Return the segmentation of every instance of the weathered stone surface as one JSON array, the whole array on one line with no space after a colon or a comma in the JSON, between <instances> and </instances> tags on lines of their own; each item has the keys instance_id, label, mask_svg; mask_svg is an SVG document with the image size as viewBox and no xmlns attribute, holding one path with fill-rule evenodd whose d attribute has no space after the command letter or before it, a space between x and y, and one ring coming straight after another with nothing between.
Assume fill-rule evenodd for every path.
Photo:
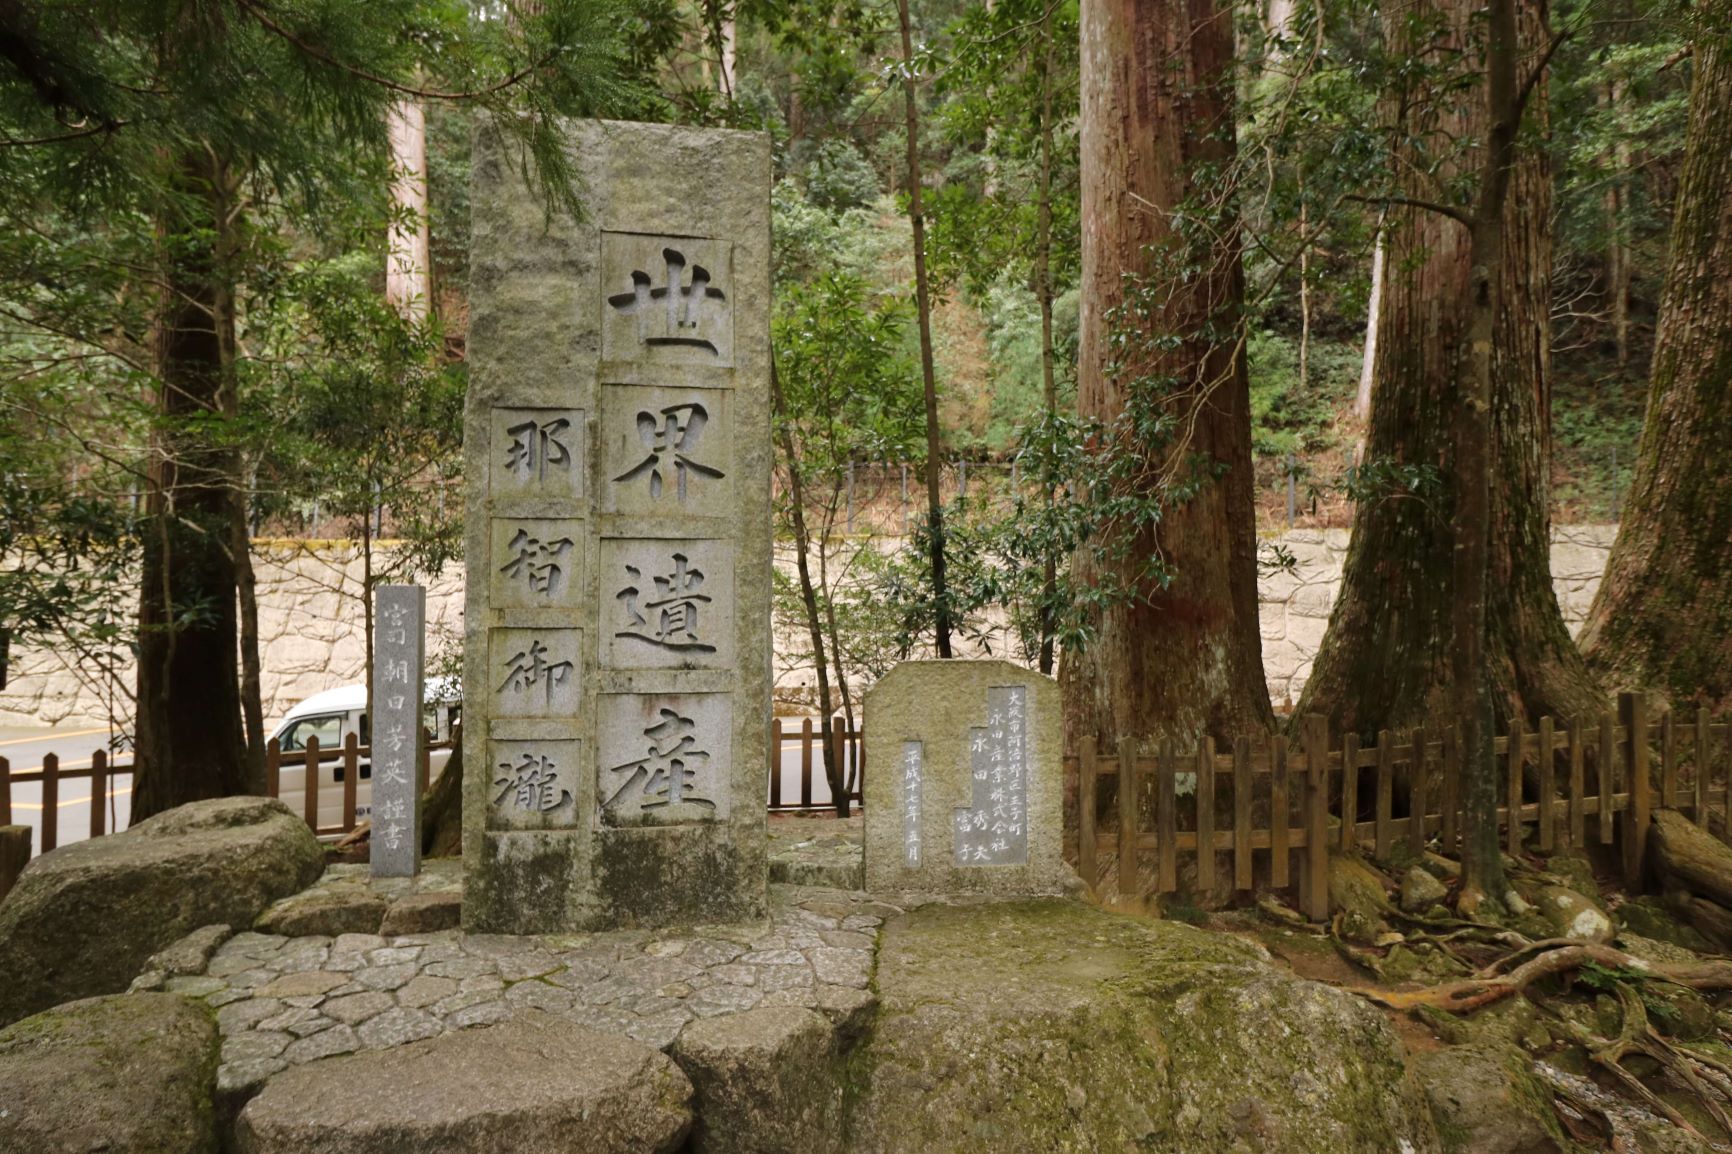
<instances>
[{"instance_id":1,"label":"weathered stone surface","mask_svg":"<svg viewBox=\"0 0 1732 1154\"><path fill-rule=\"evenodd\" d=\"M691 1083L665 1055L629 1039L594 1031L536 1013L503 1024L458 1032L404 1046L316 1063L279 1074L241 1112L236 1128L242 1154L391 1154L412 1150L437 1150L444 1154L569 1154L647 1154L677 1150L690 1126Z\"/></svg>"},{"instance_id":2,"label":"weathered stone surface","mask_svg":"<svg viewBox=\"0 0 1732 1154\"><path fill-rule=\"evenodd\" d=\"M766 1151L811 1152L839 1151L842 1087L833 1027L812 1010L790 1007L761 1007L740 1014L695 1022L681 1034L671 1054L692 1081L697 1119L691 1148L699 1154L728 1154Z\"/></svg>"},{"instance_id":3,"label":"weathered stone surface","mask_svg":"<svg viewBox=\"0 0 1732 1154\"><path fill-rule=\"evenodd\" d=\"M228 798L189 804L152 817L121 833L74 843L35 859L0 908L0 1025L68 1000L124 990L151 955L196 929L211 924L249 925L270 902L311 885L323 869L323 852L304 822L279 801L255 798Z\"/></svg>"},{"instance_id":4,"label":"weathered stone surface","mask_svg":"<svg viewBox=\"0 0 1732 1154\"><path fill-rule=\"evenodd\" d=\"M487 932L534 933L759 919L767 910L762 757L770 694L769 140L767 135L647 124L574 122L562 126L575 163L585 172L587 220L551 219L494 133L481 132L476 149L466 428L464 926ZM517 673L530 652L539 653L544 676Z\"/></svg>"},{"instance_id":5,"label":"weathered stone surface","mask_svg":"<svg viewBox=\"0 0 1732 1154\"><path fill-rule=\"evenodd\" d=\"M425 934L454 929L461 923L462 897L461 892L435 891L407 895L394 902L386 912L379 932L385 935Z\"/></svg>"},{"instance_id":6,"label":"weathered stone surface","mask_svg":"<svg viewBox=\"0 0 1732 1154\"><path fill-rule=\"evenodd\" d=\"M0 1150L22 1154L215 1154L217 1139L213 1102L218 1062L218 1029L213 1013L199 1004L173 995L144 993L94 998L61 1005L0 1030Z\"/></svg>"},{"instance_id":7,"label":"weathered stone surface","mask_svg":"<svg viewBox=\"0 0 1732 1154\"><path fill-rule=\"evenodd\" d=\"M1402 879L1400 895L1400 904L1402 909L1409 912L1419 912L1444 900L1448 892L1447 887L1422 866L1414 865L1407 870Z\"/></svg>"},{"instance_id":8,"label":"weathered stone surface","mask_svg":"<svg viewBox=\"0 0 1732 1154\"><path fill-rule=\"evenodd\" d=\"M254 927L260 932L288 936L358 934L373 934L381 932L381 924L388 908L388 901L363 886L345 884L312 889L283 899L275 903L260 916Z\"/></svg>"},{"instance_id":9,"label":"weathered stone surface","mask_svg":"<svg viewBox=\"0 0 1732 1154\"><path fill-rule=\"evenodd\" d=\"M1535 906L1553 931L1553 936L1601 944L1611 941L1617 932L1609 916L1592 901L1573 890L1560 886L1546 886L1535 895Z\"/></svg>"},{"instance_id":10,"label":"weathered stone surface","mask_svg":"<svg viewBox=\"0 0 1732 1154\"><path fill-rule=\"evenodd\" d=\"M1329 857L1328 890L1330 908L1342 914L1341 932L1352 940L1370 943L1388 928L1384 918L1389 911L1389 904L1381 876L1356 854L1339 854L1332 852Z\"/></svg>"},{"instance_id":11,"label":"weathered stone surface","mask_svg":"<svg viewBox=\"0 0 1732 1154\"><path fill-rule=\"evenodd\" d=\"M1000 660L937 660L901 662L865 694L863 727L869 762L880 769L865 776L865 874L869 890L1011 895L1066 892L1079 884L1062 857L1062 731L1056 682L1037 673Z\"/></svg>"},{"instance_id":12,"label":"weathered stone surface","mask_svg":"<svg viewBox=\"0 0 1732 1154\"><path fill-rule=\"evenodd\" d=\"M1490 1040L1416 1054L1413 1064L1428 1097L1439 1131L1449 1149L1485 1154L1560 1154L1575 1147L1567 1142L1551 1105L1552 1093L1533 1076L1527 1057L1513 1046Z\"/></svg>"},{"instance_id":13,"label":"weathered stone surface","mask_svg":"<svg viewBox=\"0 0 1732 1154\"><path fill-rule=\"evenodd\" d=\"M203 973L215 951L233 935L229 925L215 924L201 927L154 954L146 963L145 970L159 972L168 977Z\"/></svg>"},{"instance_id":14,"label":"weathered stone surface","mask_svg":"<svg viewBox=\"0 0 1732 1154\"><path fill-rule=\"evenodd\" d=\"M882 1002L875 1031L854 1061L863 1072L850 1145L855 1152L1157 1149L1176 1154L1250 1150L1385 1154L1390 1151L1436 1152L1439 1143L1422 1095L1406 1074L1401 1045L1380 1013L1349 995L1278 971L1255 946L1177 923L1134 921L1068 902L1048 901L960 907L928 906L888 922L880 948L877 987Z\"/></svg>"}]
</instances>

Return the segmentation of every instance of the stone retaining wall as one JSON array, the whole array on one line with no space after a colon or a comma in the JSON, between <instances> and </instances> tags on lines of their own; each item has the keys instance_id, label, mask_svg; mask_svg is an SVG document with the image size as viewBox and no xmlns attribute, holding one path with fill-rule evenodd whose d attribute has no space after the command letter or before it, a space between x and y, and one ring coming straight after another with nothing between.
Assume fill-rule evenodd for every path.
<instances>
[{"instance_id":1,"label":"stone retaining wall","mask_svg":"<svg viewBox=\"0 0 1732 1154\"><path fill-rule=\"evenodd\" d=\"M271 724L294 704L323 689L363 680L364 654L358 547L348 541L256 542L265 715ZM1276 538L1297 560L1295 572L1267 575L1260 584L1260 620L1269 693L1277 703L1298 697L1326 629L1347 547L1347 530L1295 530ZM14 648L10 683L0 694L0 725L106 725L108 697L101 683L57 651ZM1579 628L1598 585L1616 529L1615 524L1556 527L1553 538L1552 565L1559 600L1572 633ZM428 653L431 672L454 671L462 635L462 567L458 563L427 584ZM777 689L794 695L810 681L809 672L777 663ZM127 667L119 675L129 687L133 673ZM778 622L778 636L794 634Z\"/></svg>"}]
</instances>

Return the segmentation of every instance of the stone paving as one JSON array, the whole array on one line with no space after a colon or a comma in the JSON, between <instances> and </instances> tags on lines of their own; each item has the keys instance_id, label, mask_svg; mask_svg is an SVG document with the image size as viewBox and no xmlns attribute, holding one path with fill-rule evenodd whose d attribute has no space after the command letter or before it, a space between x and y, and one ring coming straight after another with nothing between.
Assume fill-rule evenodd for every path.
<instances>
[{"instance_id":1,"label":"stone paving","mask_svg":"<svg viewBox=\"0 0 1732 1154\"><path fill-rule=\"evenodd\" d=\"M525 938L443 932L395 936L351 934L288 937L244 931L223 942L200 972L143 980L150 986L203 999L216 1008L223 1041L218 1088L225 1093L245 1092L286 1067L344 1053L392 1047L454 1030L502 1021L525 1009L539 1009L666 1050L689 1022L770 1004L817 1008L840 1026L872 1010L870 983L878 927L899 908L844 891L774 886L768 923Z\"/></svg>"}]
</instances>

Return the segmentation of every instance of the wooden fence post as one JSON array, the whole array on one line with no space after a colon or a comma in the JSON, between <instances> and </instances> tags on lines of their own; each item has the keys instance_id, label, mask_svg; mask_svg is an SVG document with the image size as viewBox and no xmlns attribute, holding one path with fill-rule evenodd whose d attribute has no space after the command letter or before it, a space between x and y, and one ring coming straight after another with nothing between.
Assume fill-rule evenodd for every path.
<instances>
[{"instance_id":1,"label":"wooden fence post","mask_svg":"<svg viewBox=\"0 0 1732 1154\"><path fill-rule=\"evenodd\" d=\"M1234 847L1235 889L1250 890L1254 885L1252 830L1253 798L1253 783L1250 741L1247 735L1240 735L1233 745L1234 807Z\"/></svg>"},{"instance_id":2,"label":"wooden fence post","mask_svg":"<svg viewBox=\"0 0 1732 1154\"><path fill-rule=\"evenodd\" d=\"M4 899L30 860L31 854L31 829L27 826L0 823L0 899Z\"/></svg>"},{"instance_id":3,"label":"wooden fence post","mask_svg":"<svg viewBox=\"0 0 1732 1154\"><path fill-rule=\"evenodd\" d=\"M811 717L802 718L801 743L801 809L808 810L812 809L812 747L813 727Z\"/></svg>"},{"instance_id":4,"label":"wooden fence post","mask_svg":"<svg viewBox=\"0 0 1732 1154\"><path fill-rule=\"evenodd\" d=\"M782 719L774 718L771 723L770 732L769 761L769 805L771 809L780 809L782 805L780 768L783 739Z\"/></svg>"},{"instance_id":5,"label":"wooden fence post","mask_svg":"<svg viewBox=\"0 0 1732 1154\"><path fill-rule=\"evenodd\" d=\"M1284 735L1276 734L1271 738L1270 841L1271 864L1270 881L1271 888L1284 889L1290 885L1289 844L1289 830L1290 822L1288 744Z\"/></svg>"},{"instance_id":6,"label":"wooden fence post","mask_svg":"<svg viewBox=\"0 0 1732 1154\"><path fill-rule=\"evenodd\" d=\"M40 828L41 832L41 853L47 853L58 847L59 755L48 753L42 758L42 779L41 786L42 808Z\"/></svg>"},{"instance_id":7,"label":"wooden fence post","mask_svg":"<svg viewBox=\"0 0 1732 1154\"><path fill-rule=\"evenodd\" d=\"M1538 769L1539 791L1538 807L1539 821L1539 849L1545 853L1551 853L1555 846L1555 819L1554 812L1555 790L1555 765L1554 726L1553 719L1548 715L1540 718L1538 736Z\"/></svg>"},{"instance_id":8,"label":"wooden fence post","mask_svg":"<svg viewBox=\"0 0 1732 1154\"><path fill-rule=\"evenodd\" d=\"M1329 912L1328 885L1328 837L1327 828L1329 789L1328 774L1328 723L1324 715L1312 714L1305 719L1305 738L1308 769L1306 786L1305 823L1307 835L1306 862L1306 892L1302 897L1303 913L1314 922L1328 921Z\"/></svg>"},{"instance_id":9,"label":"wooden fence post","mask_svg":"<svg viewBox=\"0 0 1732 1154\"><path fill-rule=\"evenodd\" d=\"M1199 735L1196 759L1196 781L1198 864L1198 893L1207 901L1215 886L1215 863L1214 845L1216 786L1214 761L1215 751L1213 739L1206 734Z\"/></svg>"},{"instance_id":10,"label":"wooden fence post","mask_svg":"<svg viewBox=\"0 0 1732 1154\"><path fill-rule=\"evenodd\" d=\"M12 824L12 807L10 765L9 759L0 755L0 826L6 826Z\"/></svg>"},{"instance_id":11,"label":"wooden fence post","mask_svg":"<svg viewBox=\"0 0 1732 1154\"><path fill-rule=\"evenodd\" d=\"M1585 752L1586 728L1580 719L1574 719L1568 730L1569 752L1569 842L1572 848L1579 850L1586 846L1585 826L1586 815Z\"/></svg>"},{"instance_id":12,"label":"wooden fence post","mask_svg":"<svg viewBox=\"0 0 1732 1154\"><path fill-rule=\"evenodd\" d=\"M1704 829L1708 828L1709 753L1711 744L1709 715L1707 709L1699 707L1695 726L1693 799L1692 816L1696 825Z\"/></svg>"},{"instance_id":13,"label":"wooden fence post","mask_svg":"<svg viewBox=\"0 0 1732 1154\"><path fill-rule=\"evenodd\" d=\"M847 732L845 719L837 715L830 720L832 738L831 747L835 764L832 768L837 782L841 784L840 797L836 796L838 791L832 788L833 802L839 815L843 807L851 800L848 794L847 755Z\"/></svg>"},{"instance_id":14,"label":"wooden fence post","mask_svg":"<svg viewBox=\"0 0 1732 1154\"><path fill-rule=\"evenodd\" d=\"M107 798L106 778L107 770L107 750L98 749L93 752L91 772L91 810L89 822L89 837L93 839L104 835L104 811Z\"/></svg>"},{"instance_id":15,"label":"wooden fence post","mask_svg":"<svg viewBox=\"0 0 1732 1154\"><path fill-rule=\"evenodd\" d=\"M1389 730L1383 729L1378 732L1375 814L1375 858L1380 861L1387 861L1393 845L1393 736Z\"/></svg>"},{"instance_id":16,"label":"wooden fence post","mask_svg":"<svg viewBox=\"0 0 1732 1154\"><path fill-rule=\"evenodd\" d=\"M1175 757L1171 741L1162 744L1156 766L1156 809L1158 845L1157 892L1162 893L1174 892L1177 888L1176 855L1177 851L1176 792L1176 770Z\"/></svg>"},{"instance_id":17,"label":"wooden fence post","mask_svg":"<svg viewBox=\"0 0 1732 1154\"><path fill-rule=\"evenodd\" d=\"M1410 730L1409 741L1412 754L1409 764L1409 849L1415 859L1422 859L1425 851L1426 837L1426 818L1429 796L1426 762L1426 731L1423 725Z\"/></svg>"},{"instance_id":18,"label":"wooden fence post","mask_svg":"<svg viewBox=\"0 0 1732 1154\"><path fill-rule=\"evenodd\" d=\"M1096 823L1097 769L1096 741L1092 734L1082 737L1079 754L1078 795L1078 870L1091 895L1095 893L1099 884Z\"/></svg>"},{"instance_id":19,"label":"wooden fence post","mask_svg":"<svg viewBox=\"0 0 1732 1154\"><path fill-rule=\"evenodd\" d=\"M1521 821L1522 801L1524 736L1523 719L1519 714L1511 719L1507 741L1507 801L1508 821L1506 831L1506 850L1512 857L1520 855L1522 843L1522 826Z\"/></svg>"},{"instance_id":20,"label":"wooden fence post","mask_svg":"<svg viewBox=\"0 0 1732 1154\"><path fill-rule=\"evenodd\" d=\"M303 781L303 816L310 828L316 833L319 829L317 808L319 781L319 743L317 737L309 737L305 747Z\"/></svg>"},{"instance_id":21,"label":"wooden fence post","mask_svg":"<svg viewBox=\"0 0 1732 1154\"><path fill-rule=\"evenodd\" d=\"M1600 799L1599 830L1601 843L1609 845L1614 841L1614 804L1616 788L1615 773L1616 751L1614 733L1614 716L1609 713L1602 713L1599 726L1599 747L1598 770Z\"/></svg>"},{"instance_id":22,"label":"wooden fence post","mask_svg":"<svg viewBox=\"0 0 1732 1154\"><path fill-rule=\"evenodd\" d=\"M281 757L280 743L277 738L272 738L267 742L266 755L265 791L267 797L276 798L280 797L280 779Z\"/></svg>"},{"instance_id":23,"label":"wooden fence post","mask_svg":"<svg viewBox=\"0 0 1732 1154\"><path fill-rule=\"evenodd\" d=\"M1340 848L1343 853L1353 852L1357 845L1358 782L1359 739L1356 733L1348 732L1342 736L1342 817L1340 835Z\"/></svg>"},{"instance_id":24,"label":"wooden fence post","mask_svg":"<svg viewBox=\"0 0 1732 1154\"><path fill-rule=\"evenodd\" d=\"M1138 799L1136 765L1137 743L1133 738L1123 737L1118 742L1118 891L1121 899L1135 899L1138 895L1138 857L1136 844Z\"/></svg>"},{"instance_id":25,"label":"wooden fence post","mask_svg":"<svg viewBox=\"0 0 1732 1154\"><path fill-rule=\"evenodd\" d=\"M353 831L358 823L356 815L359 768L359 749L357 735L352 732L345 736L343 750L344 782L343 786L342 827L345 832Z\"/></svg>"},{"instance_id":26,"label":"wooden fence post","mask_svg":"<svg viewBox=\"0 0 1732 1154\"><path fill-rule=\"evenodd\" d=\"M1625 883L1630 892L1640 892L1645 862L1645 852L1652 806L1649 748L1649 727L1646 698L1638 693L1622 693L1619 697L1620 714L1626 728L1627 750L1626 764L1629 768L1629 806L1626 812L1624 859Z\"/></svg>"}]
</instances>

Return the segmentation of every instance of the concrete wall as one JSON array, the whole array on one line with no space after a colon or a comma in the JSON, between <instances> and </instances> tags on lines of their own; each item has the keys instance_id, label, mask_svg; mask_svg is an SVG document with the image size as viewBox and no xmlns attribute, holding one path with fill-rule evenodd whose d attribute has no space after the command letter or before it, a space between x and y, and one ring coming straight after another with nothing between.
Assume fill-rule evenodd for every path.
<instances>
[{"instance_id":1,"label":"concrete wall","mask_svg":"<svg viewBox=\"0 0 1732 1154\"><path fill-rule=\"evenodd\" d=\"M363 629L359 597L361 562L353 545L346 542L264 542L256 543L265 713L272 724L295 703L323 689L364 679ZM1265 671L1271 696L1277 703L1298 697L1327 626L1347 545L1346 530L1300 530L1275 538L1296 557L1296 571L1265 576L1259 590ZM106 725L109 692L80 663L57 651L14 648L11 682L0 695L0 725ZM1559 600L1572 633L1579 627L1599 583L1616 525L1561 526L1554 531L1552 566ZM456 564L428 585L429 663L453 671L462 636L462 569ZM777 690L796 697L811 679L809 670L776 662ZM797 630L778 620L777 636L792 637ZM118 676L130 688L132 669L123 666ZM130 712L121 698L116 711L123 716Z\"/></svg>"}]
</instances>

